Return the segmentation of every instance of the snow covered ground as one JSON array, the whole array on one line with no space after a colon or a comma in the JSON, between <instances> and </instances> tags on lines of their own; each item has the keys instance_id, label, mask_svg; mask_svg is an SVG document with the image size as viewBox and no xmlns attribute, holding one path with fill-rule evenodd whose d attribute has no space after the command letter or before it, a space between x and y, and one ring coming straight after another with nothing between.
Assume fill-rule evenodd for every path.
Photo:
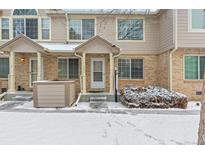
<instances>
[{"instance_id":1,"label":"snow covered ground","mask_svg":"<svg viewBox=\"0 0 205 154\"><path fill-rule=\"evenodd\" d=\"M198 102L189 102L187 109L129 109L121 104L112 102L107 102L107 108L95 109L90 108L89 103L83 102L72 108L32 108L32 102L2 102L0 105L0 144L197 144L197 135L199 120L199 114L200 106L197 105Z\"/></svg>"},{"instance_id":2,"label":"snow covered ground","mask_svg":"<svg viewBox=\"0 0 205 154\"><path fill-rule=\"evenodd\" d=\"M0 144L196 144L197 140L197 132L199 119L199 115L177 115L155 114L136 114L138 115L121 114L88 113L29 113L7 112L0 112Z\"/></svg>"}]
</instances>

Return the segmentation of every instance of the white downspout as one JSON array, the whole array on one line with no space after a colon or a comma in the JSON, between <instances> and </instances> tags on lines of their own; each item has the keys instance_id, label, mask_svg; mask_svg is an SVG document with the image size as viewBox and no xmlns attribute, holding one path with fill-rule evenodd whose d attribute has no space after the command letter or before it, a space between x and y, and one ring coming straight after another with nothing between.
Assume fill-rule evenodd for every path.
<instances>
[{"instance_id":1,"label":"white downspout","mask_svg":"<svg viewBox=\"0 0 205 154\"><path fill-rule=\"evenodd\" d=\"M172 90L172 72L173 74L172 67L172 53L173 53L177 50L178 46L178 29L177 25L178 21L177 15L178 17L177 9L175 9L173 13L174 18L173 22L174 22L173 26L174 24L174 37L175 35L174 40L174 45L175 45L174 49L170 51L169 58L170 59L169 62L169 89Z\"/></svg>"}]
</instances>

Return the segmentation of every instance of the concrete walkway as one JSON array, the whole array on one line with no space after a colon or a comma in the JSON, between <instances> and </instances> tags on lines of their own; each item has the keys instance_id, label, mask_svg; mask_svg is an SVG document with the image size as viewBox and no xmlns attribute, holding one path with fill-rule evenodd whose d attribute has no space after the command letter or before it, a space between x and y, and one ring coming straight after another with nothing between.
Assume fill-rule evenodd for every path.
<instances>
[{"instance_id":1,"label":"concrete walkway","mask_svg":"<svg viewBox=\"0 0 205 154\"><path fill-rule=\"evenodd\" d=\"M88 103L80 104L77 106L76 106L69 108L33 108L32 106L32 102L20 102L14 101L16 102L9 101L11 102L5 102L1 105L0 103L0 111L3 112L15 112L34 113L103 113L122 114L134 114L132 115L139 114L156 114L185 115L199 115L200 111L199 109L172 109L142 109L132 108L128 108L124 106L120 103L108 102L106 108L100 108L94 109L89 107Z\"/></svg>"}]
</instances>

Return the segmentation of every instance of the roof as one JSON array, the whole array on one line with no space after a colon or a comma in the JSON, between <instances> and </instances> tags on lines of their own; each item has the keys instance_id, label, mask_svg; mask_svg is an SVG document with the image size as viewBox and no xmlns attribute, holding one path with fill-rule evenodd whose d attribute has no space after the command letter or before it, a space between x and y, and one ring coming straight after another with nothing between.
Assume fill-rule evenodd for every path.
<instances>
[{"instance_id":1,"label":"roof","mask_svg":"<svg viewBox=\"0 0 205 154\"><path fill-rule=\"evenodd\" d=\"M39 44L28 37L23 34L20 34L20 35L12 39L0 46L0 50L4 50L2 49L6 48L16 42L23 39L24 40L29 41L29 42L43 51L45 51L45 48Z\"/></svg>"},{"instance_id":2,"label":"roof","mask_svg":"<svg viewBox=\"0 0 205 154\"><path fill-rule=\"evenodd\" d=\"M155 14L159 13L160 9L64 9L65 12L69 14Z\"/></svg>"},{"instance_id":3,"label":"roof","mask_svg":"<svg viewBox=\"0 0 205 154\"><path fill-rule=\"evenodd\" d=\"M49 52L63 51L70 52L74 52L74 49L82 43L67 43L69 44L63 43L37 43L39 44L45 48L49 50Z\"/></svg>"},{"instance_id":4,"label":"roof","mask_svg":"<svg viewBox=\"0 0 205 154\"><path fill-rule=\"evenodd\" d=\"M111 43L105 39L99 36L100 35L96 35L92 37L85 42L81 44L78 46L76 46L75 51L76 52L81 48L87 45L95 40L99 40L108 45L110 48L115 49L115 52L119 53L120 52L120 48L117 46Z\"/></svg>"}]
</instances>

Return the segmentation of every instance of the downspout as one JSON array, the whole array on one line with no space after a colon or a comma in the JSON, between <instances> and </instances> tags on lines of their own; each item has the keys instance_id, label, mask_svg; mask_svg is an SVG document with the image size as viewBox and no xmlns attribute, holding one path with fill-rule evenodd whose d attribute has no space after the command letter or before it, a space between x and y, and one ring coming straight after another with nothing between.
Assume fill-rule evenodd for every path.
<instances>
[{"instance_id":1,"label":"downspout","mask_svg":"<svg viewBox=\"0 0 205 154\"><path fill-rule=\"evenodd\" d=\"M177 15L178 17L177 9L175 9L173 13L174 18L173 22L174 22L173 26L174 24L174 49L171 50L169 54L169 90L172 90L173 86L172 88L172 76L173 72L172 67L173 63L172 65L172 54L177 50L178 46L178 30L177 26L178 20Z\"/></svg>"}]
</instances>

